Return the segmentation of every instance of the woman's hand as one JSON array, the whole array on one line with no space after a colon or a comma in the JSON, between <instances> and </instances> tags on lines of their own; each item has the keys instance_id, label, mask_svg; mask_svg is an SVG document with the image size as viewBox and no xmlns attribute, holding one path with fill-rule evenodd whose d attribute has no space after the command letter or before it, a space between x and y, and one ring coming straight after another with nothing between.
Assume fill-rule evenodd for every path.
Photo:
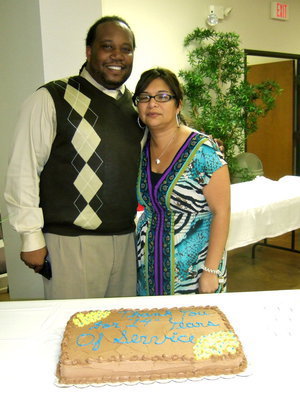
<instances>
[{"instance_id":1,"label":"woman's hand","mask_svg":"<svg viewBox=\"0 0 300 400\"><path fill-rule=\"evenodd\" d=\"M219 283L219 277L215 274L209 272L203 271L199 279L199 293L214 293L218 289Z\"/></svg>"}]
</instances>

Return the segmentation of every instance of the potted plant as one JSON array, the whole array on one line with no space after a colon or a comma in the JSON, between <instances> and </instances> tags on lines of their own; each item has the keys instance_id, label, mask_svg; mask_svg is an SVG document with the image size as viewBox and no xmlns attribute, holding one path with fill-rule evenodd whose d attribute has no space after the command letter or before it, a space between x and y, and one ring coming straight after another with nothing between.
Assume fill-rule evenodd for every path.
<instances>
[{"instance_id":1,"label":"potted plant","mask_svg":"<svg viewBox=\"0 0 300 400\"><path fill-rule=\"evenodd\" d=\"M259 84L251 84L246 79L246 67L244 51L240 47L239 35L232 32L223 33L208 29L196 28L191 34L187 35L184 41L184 47L192 47L188 54L190 69L180 70L179 75L183 81L183 87L188 104L188 111L192 126L199 130L222 140L225 148L225 156L232 176L238 174L242 176L242 180L248 180L254 178L246 168L239 168L236 159L237 154L245 151L245 144L247 136L251 133L256 131L258 118L265 116L275 105L275 100L281 89L275 81L265 81Z\"/></svg>"}]
</instances>

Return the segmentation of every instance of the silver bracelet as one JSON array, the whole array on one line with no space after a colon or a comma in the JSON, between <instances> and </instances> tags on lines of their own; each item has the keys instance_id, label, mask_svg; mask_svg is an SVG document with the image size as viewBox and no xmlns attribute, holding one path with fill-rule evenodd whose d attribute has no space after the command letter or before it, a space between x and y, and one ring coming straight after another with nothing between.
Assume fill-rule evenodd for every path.
<instances>
[{"instance_id":1,"label":"silver bracelet","mask_svg":"<svg viewBox=\"0 0 300 400\"><path fill-rule=\"evenodd\" d=\"M216 275L220 276L221 272L220 270L216 269L207 268L206 266L202 266L202 270Z\"/></svg>"}]
</instances>

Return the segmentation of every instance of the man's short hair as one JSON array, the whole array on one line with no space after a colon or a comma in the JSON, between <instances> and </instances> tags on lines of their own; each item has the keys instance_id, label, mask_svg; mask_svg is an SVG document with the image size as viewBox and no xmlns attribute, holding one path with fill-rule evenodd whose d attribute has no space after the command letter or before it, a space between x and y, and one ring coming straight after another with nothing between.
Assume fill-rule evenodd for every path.
<instances>
[{"instance_id":1,"label":"man's short hair","mask_svg":"<svg viewBox=\"0 0 300 400\"><path fill-rule=\"evenodd\" d=\"M87 35L86 40L86 46L92 46L96 36L96 30L98 26L99 25L103 23L110 22L116 22L125 24L132 34L133 40L133 49L135 49L136 45L134 33L128 23L122 18L115 15L113 16L106 16L101 18L94 23L90 28Z\"/></svg>"}]
</instances>

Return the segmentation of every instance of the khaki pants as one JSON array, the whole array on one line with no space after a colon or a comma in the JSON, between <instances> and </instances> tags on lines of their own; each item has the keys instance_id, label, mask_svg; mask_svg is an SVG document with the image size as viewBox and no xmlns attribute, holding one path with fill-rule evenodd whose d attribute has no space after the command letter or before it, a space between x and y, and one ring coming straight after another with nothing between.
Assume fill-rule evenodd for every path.
<instances>
[{"instance_id":1,"label":"khaki pants","mask_svg":"<svg viewBox=\"0 0 300 400\"><path fill-rule=\"evenodd\" d=\"M86 235L73 237L67 236L61 236L47 233L45 237L52 269L52 276L51 281L43 278L45 294L46 299L96 298L107 297L111 297L136 296L136 255L134 233L124 235L108 236L94 236Z\"/></svg>"}]
</instances>

